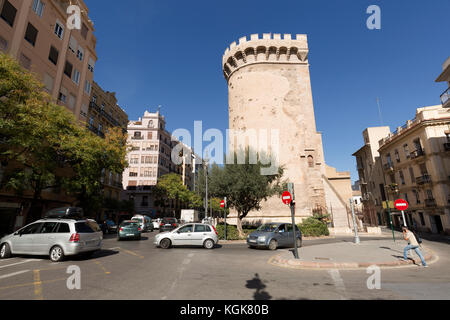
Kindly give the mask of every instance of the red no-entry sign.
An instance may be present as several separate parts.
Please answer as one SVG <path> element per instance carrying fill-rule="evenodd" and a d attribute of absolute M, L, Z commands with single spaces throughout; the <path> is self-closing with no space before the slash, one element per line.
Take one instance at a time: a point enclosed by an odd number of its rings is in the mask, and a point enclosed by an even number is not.
<path fill-rule="evenodd" d="M 225 202 L 223 199 L 220 204 L 221 208 L 225 208 Z"/>
<path fill-rule="evenodd" d="M 404 211 L 408 209 L 408 202 L 402 199 L 399 199 L 395 201 L 394 205 L 396 209 L 400 211 Z"/>
<path fill-rule="evenodd" d="M 287 205 L 289 205 L 292 201 L 292 196 L 290 192 L 287 191 L 282 194 L 282 202 Z"/>

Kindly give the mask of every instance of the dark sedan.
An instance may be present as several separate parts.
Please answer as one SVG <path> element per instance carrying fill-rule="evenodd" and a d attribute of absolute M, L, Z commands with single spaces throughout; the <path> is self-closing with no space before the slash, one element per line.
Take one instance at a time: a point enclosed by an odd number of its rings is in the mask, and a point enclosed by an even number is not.
<path fill-rule="evenodd" d="M 293 231 L 292 224 L 286 223 L 269 223 L 261 226 L 254 232 L 249 235 L 247 239 L 247 243 L 251 248 L 262 247 L 267 248 L 271 250 L 275 250 L 280 247 L 294 247 L 294 235 Z M 297 247 L 302 247 L 302 235 L 300 230 L 295 225 L 296 231 L 296 235 Z"/>
<path fill-rule="evenodd" d="M 105 220 L 100 226 L 104 234 L 111 234 L 117 233 L 117 228 L 118 228 L 116 224 L 111 220 Z"/>
<path fill-rule="evenodd" d="M 164 232 L 171 231 L 175 229 L 179 226 L 179 224 L 176 218 L 163 218 L 160 225 L 160 232 Z"/>

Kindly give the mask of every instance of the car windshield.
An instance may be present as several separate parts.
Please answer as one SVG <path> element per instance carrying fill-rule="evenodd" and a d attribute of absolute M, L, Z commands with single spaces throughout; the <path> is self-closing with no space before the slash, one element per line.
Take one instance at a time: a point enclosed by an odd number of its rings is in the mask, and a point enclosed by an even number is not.
<path fill-rule="evenodd" d="M 139 224 L 135 222 L 130 221 L 128 222 L 123 222 L 121 225 L 122 227 L 131 226 L 139 227 Z"/>
<path fill-rule="evenodd" d="M 174 218 L 166 218 L 168 219 L 163 219 L 163 222 L 166 223 L 176 223 L 176 219 Z"/>
<path fill-rule="evenodd" d="M 257 231 L 266 232 L 274 232 L 278 227 L 278 225 L 276 224 L 265 224 L 261 226 L 257 229 Z"/>
<path fill-rule="evenodd" d="M 131 219 L 134 221 L 138 221 L 141 222 L 142 220 L 142 218 L 136 217 Z"/>

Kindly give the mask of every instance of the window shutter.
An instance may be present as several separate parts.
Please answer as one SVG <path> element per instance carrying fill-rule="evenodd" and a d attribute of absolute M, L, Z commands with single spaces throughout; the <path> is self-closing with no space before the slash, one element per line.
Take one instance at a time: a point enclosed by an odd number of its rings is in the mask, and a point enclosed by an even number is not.
<path fill-rule="evenodd" d="M 69 44 L 69 49 L 74 53 L 76 53 L 77 48 L 78 44 L 76 39 L 72 36 L 71 36 Z"/>

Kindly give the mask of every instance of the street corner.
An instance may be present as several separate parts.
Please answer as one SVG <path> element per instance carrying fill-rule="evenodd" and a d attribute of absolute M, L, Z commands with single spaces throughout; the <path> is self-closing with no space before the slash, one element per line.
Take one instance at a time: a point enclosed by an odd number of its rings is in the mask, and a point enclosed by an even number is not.
<path fill-rule="evenodd" d="M 305 248 L 300 251 L 300 258 L 296 260 L 291 252 L 282 252 L 273 256 L 268 260 L 268 264 L 278 267 L 297 269 L 322 270 L 328 270 L 332 269 L 347 270 L 366 269 L 370 267 L 375 266 L 382 268 L 413 267 L 422 265 L 420 258 L 416 256 L 405 261 L 402 258 L 401 251 L 397 250 L 394 256 L 390 252 L 379 250 L 386 247 L 374 248 L 370 248 L 376 252 L 371 255 L 367 253 L 367 247 L 356 247 L 351 243 L 353 252 L 347 250 L 345 256 L 339 254 L 339 250 L 343 250 L 336 244 L 332 245 L 324 245 L 320 248 L 317 246 Z M 439 258 L 430 248 L 422 248 L 424 254 L 424 258 L 428 265 L 434 264 Z"/>

